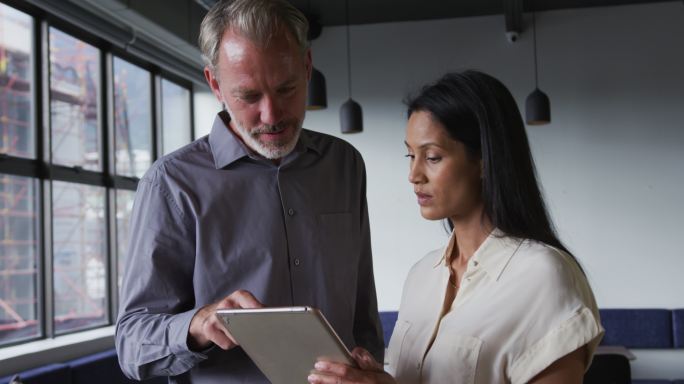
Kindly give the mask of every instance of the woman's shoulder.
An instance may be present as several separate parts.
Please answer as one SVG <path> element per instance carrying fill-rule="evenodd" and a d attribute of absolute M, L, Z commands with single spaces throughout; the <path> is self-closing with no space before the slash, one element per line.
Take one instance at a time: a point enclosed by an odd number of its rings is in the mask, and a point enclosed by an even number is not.
<path fill-rule="evenodd" d="M 544 275 L 562 272 L 573 274 L 580 271 L 579 265 L 575 258 L 566 252 L 545 243 L 529 239 L 525 239 L 520 244 L 515 256 L 515 263 L 530 273 L 539 273 Z"/>
<path fill-rule="evenodd" d="M 523 278 L 524 284 L 529 289 L 542 296 L 544 292 L 548 294 L 557 296 L 563 294 L 574 295 L 578 294 L 586 300 L 588 299 L 593 302 L 593 294 L 586 276 L 579 262 L 570 254 L 562 250 L 538 241 L 526 239 L 520 245 L 512 260 L 509 273 L 512 279 Z"/>

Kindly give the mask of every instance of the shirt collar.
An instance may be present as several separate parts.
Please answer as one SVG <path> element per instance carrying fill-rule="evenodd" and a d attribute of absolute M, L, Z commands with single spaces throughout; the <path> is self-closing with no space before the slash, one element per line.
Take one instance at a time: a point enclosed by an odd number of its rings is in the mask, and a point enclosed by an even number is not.
<path fill-rule="evenodd" d="M 468 263 L 468 268 L 476 267 L 484 271 L 491 276 L 494 280 L 498 280 L 514 255 L 524 240 L 508 236 L 496 227 L 475 252 Z M 435 266 L 443 265 L 448 267 L 449 258 L 456 243 L 456 238 L 453 230 L 448 244 L 445 248 L 441 258 Z"/>
<path fill-rule="evenodd" d="M 264 160 L 259 155 L 245 145 L 241 139 L 228 127 L 231 120 L 230 116 L 225 110 L 218 113 L 214 121 L 209 137 L 209 142 L 214 160 L 216 169 L 221 169 L 245 157 Z M 298 141 L 292 152 L 295 154 L 305 152 L 310 149 L 320 156 L 322 149 L 318 143 L 311 139 L 309 130 L 303 128 Z M 286 158 L 292 154 L 291 152 Z"/>

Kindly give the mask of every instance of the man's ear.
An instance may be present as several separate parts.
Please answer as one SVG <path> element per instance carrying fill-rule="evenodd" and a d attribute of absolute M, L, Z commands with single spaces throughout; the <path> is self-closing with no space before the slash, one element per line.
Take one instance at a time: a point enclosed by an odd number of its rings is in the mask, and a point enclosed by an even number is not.
<path fill-rule="evenodd" d="M 219 102 L 223 104 L 224 103 L 221 92 L 218 80 L 214 75 L 214 70 L 208 66 L 205 66 L 204 71 L 204 75 L 207 82 L 213 93 Z"/>
<path fill-rule="evenodd" d="M 312 49 L 308 48 L 305 54 L 304 61 L 305 59 L 305 67 L 307 74 L 307 83 L 310 82 L 312 73 L 313 66 L 312 63 L 312 55 L 311 50 Z"/>

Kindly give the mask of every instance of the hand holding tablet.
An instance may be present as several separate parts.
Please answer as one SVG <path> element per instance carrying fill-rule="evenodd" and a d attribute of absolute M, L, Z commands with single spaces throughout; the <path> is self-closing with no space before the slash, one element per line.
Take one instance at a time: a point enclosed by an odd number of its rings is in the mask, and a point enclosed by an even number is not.
<path fill-rule="evenodd" d="M 320 311 L 311 307 L 283 307 L 277 308 L 242 309 L 216 309 L 216 316 L 257 366 L 273 384 L 305 383 L 317 360 L 356 365 L 350 353 Z"/>
<path fill-rule="evenodd" d="M 201 308 L 193 317 L 190 324 L 187 342 L 190 349 L 196 351 L 200 351 L 211 346 L 212 343 L 225 350 L 232 348 L 237 344 L 230 334 L 226 330 L 215 315 L 216 308 L 259 308 L 264 306 L 250 292 L 243 290 L 237 290 L 219 301 L 209 304 Z"/>

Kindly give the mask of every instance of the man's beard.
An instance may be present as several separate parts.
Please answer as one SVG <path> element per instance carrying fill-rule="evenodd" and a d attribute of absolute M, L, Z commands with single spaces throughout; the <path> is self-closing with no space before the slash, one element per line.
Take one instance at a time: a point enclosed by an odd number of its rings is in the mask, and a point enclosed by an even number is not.
<path fill-rule="evenodd" d="M 246 129 L 242 123 L 237 120 L 232 120 L 238 133 L 247 146 L 265 158 L 271 160 L 281 159 L 290 153 L 295 147 L 301 134 L 302 124 L 301 122 L 294 123 L 294 127 L 292 127 L 292 123 L 284 122 L 277 125 L 264 125 L 251 130 Z M 288 127 L 296 129 L 291 139 L 287 141 L 264 142 L 259 139 L 260 134 L 277 132 Z"/>

